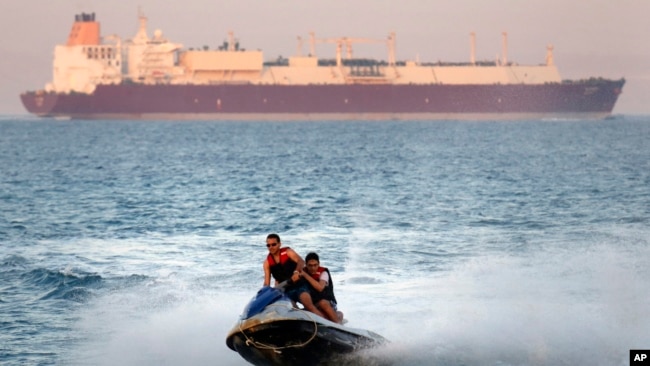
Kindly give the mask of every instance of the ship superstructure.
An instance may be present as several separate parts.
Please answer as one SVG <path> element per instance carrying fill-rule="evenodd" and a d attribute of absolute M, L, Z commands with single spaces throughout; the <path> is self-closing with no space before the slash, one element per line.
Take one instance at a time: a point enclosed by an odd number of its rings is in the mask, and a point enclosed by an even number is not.
<path fill-rule="evenodd" d="M 396 37 L 393 32 L 383 39 L 341 37 L 335 38 L 317 38 L 313 32 L 308 35 L 309 53 L 303 56 L 304 43 L 300 37 L 297 54 L 289 58 L 265 61 L 263 51 L 243 49 L 232 32 L 218 49 L 184 49 L 181 44 L 169 42 L 158 29 L 149 38 L 146 17 L 139 15 L 139 29 L 135 36 L 125 41 L 114 35 L 102 37 L 94 14 L 76 15 L 67 43 L 54 47 L 53 80 L 42 91 L 28 92 L 20 95 L 28 111 L 41 116 L 81 118 L 272 119 L 496 119 L 563 117 L 574 118 L 604 118 L 610 114 L 625 81 L 597 79 L 563 82 L 554 63 L 552 46 L 548 46 L 545 63 L 538 65 L 518 65 L 507 60 L 507 34 L 503 33 L 503 51 L 500 59 L 488 62 L 475 60 L 475 35 L 471 34 L 471 54 L 469 63 L 423 63 L 416 61 L 397 61 L 395 54 Z M 373 43 L 385 46 L 389 53 L 386 61 L 353 57 L 353 47 L 360 43 Z M 335 58 L 325 59 L 316 57 L 316 45 L 322 42 L 335 47 Z"/>

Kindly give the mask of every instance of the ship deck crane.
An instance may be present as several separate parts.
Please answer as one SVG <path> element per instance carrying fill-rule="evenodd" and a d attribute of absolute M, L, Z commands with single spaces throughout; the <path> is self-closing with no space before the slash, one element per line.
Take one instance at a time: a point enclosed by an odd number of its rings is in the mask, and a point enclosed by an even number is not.
<path fill-rule="evenodd" d="M 314 32 L 310 32 L 310 56 L 315 57 L 316 52 L 315 47 L 316 43 L 331 43 L 336 44 L 336 63 L 338 67 L 342 66 L 342 55 L 344 45 L 346 50 L 346 59 L 351 59 L 353 54 L 352 47 L 352 43 L 386 43 L 388 50 L 388 62 L 390 66 L 395 66 L 395 33 L 392 31 L 386 39 L 358 38 L 343 37 L 333 38 L 316 38 Z M 301 54 L 302 46 L 302 38 L 298 36 L 298 45 L 299 55 Z"/>

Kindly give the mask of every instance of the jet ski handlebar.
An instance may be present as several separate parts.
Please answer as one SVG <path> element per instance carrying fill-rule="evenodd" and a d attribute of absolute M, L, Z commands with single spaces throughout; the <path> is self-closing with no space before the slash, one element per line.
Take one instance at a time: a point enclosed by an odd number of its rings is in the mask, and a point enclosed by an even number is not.
<path fill-rule="evenodd" d="M 288 285 L 292 283 L 291 279 L 290 279 L 283 281 L 277 284 L 276 284 L 274 288 L 279 290 L 283 292 Z"/>

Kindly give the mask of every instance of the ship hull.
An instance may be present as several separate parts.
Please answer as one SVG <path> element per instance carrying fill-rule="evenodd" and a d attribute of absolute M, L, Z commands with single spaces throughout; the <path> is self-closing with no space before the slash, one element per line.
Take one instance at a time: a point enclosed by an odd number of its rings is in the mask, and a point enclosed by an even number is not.
<path fill-rule="evenodd" d="M 341 85 L 274 85 L 240 84 L 197 85 L 133 84 L 99 85 L 92 94 L 70 93 L 27 92 L 21 95 L 21 100 L 28 111 L 36 116 L 78 119 L 147 119 L 206 120 L 469 120 L 508 120 L 557 118 L 564 119 L 603 119 L 610 115 L 624 84 L 625 80 L 591 80 L 582 82 L 552 83 L 536 85 L 519 84 L 505 85 L 444 85 L 440 84 L 414 85 L 363 84 Z"/>

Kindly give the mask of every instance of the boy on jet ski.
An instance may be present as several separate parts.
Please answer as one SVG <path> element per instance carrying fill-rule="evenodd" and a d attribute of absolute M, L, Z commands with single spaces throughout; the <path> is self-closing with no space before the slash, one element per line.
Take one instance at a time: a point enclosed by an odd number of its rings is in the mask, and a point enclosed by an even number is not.
<path fill-rule="evenodd" d="M 309 252 L 305 259 L 306 263 L 305 271 L 300 272 L 301 277 L 305 279 L 309 283 L 311 298 L 316 307 L 324 313 L 326 318 L 333 322 L 343 324 L 343 313 L 337 310 L 337 304 L 333 288 L 333 282 L 328 268 L 320 266 L 319 257 L 315 252 Z"/>

